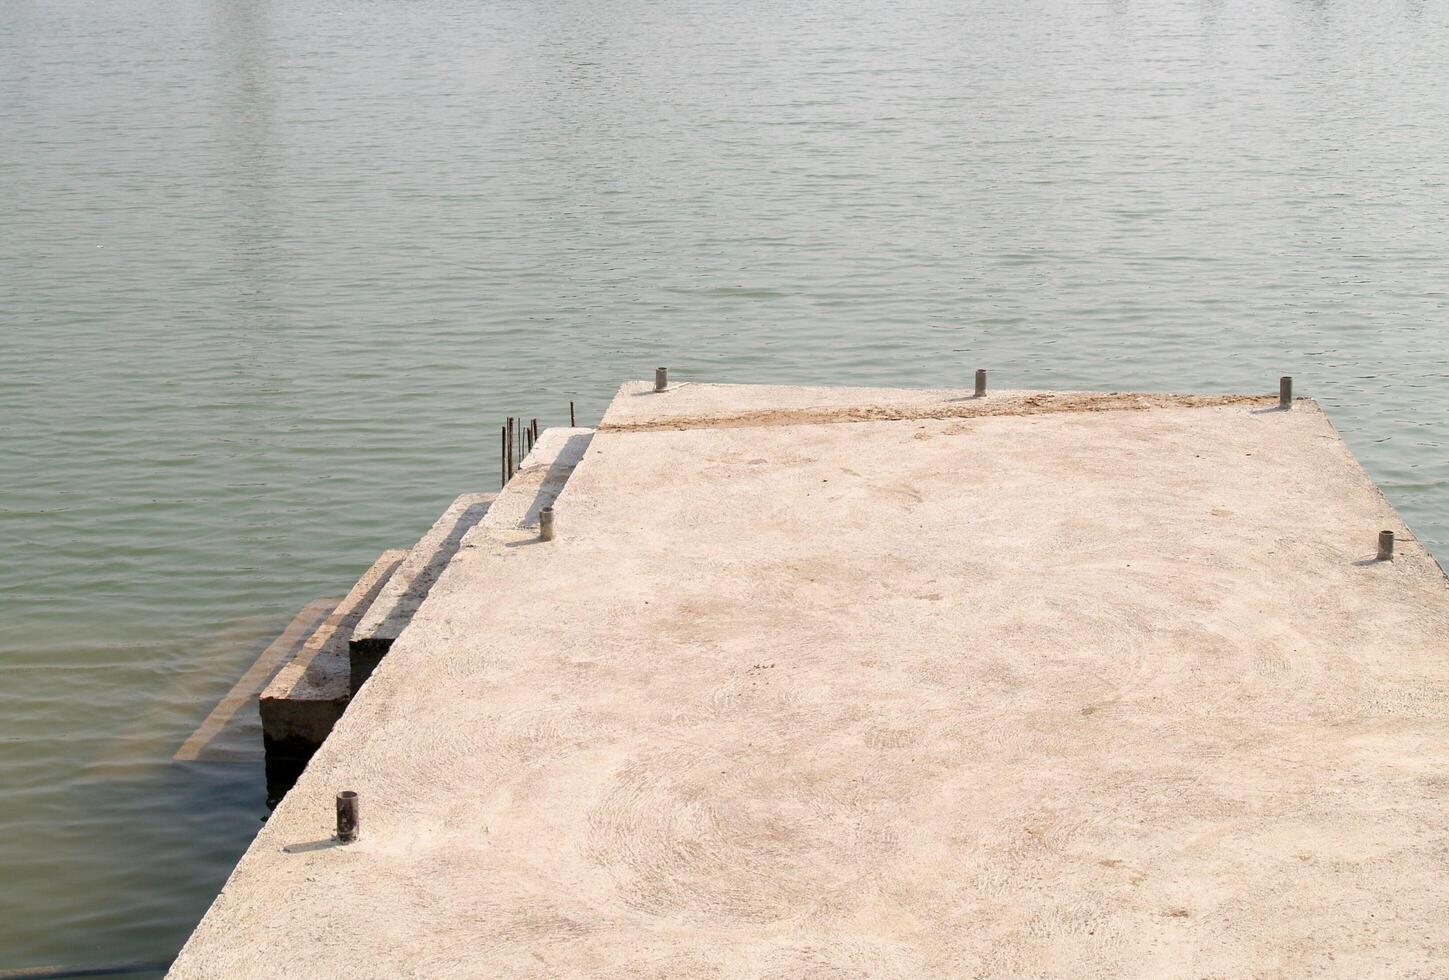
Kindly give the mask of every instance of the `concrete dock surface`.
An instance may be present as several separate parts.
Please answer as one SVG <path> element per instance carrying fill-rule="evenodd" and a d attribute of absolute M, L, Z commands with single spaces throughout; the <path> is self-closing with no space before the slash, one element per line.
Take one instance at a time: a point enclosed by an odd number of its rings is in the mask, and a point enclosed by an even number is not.
<path fill-rule="evenodd" d="M 782 388 L 630 383 L 620 393 L 555 501 L 557 537 L 545 543 L 523 520 L 476 526 L 247 853 L 171 971 L 171 977 L 1248 977 L 1449 976 L 1449 607 L 1444 574 L 1403 525 L 1311 400 L 1280 412 L 1275 398 Z M 337 791 L 361 794 L 361 839 L 348 845 L 332 840 Z M 1379 530 L 1397 531 L 1395 559 L 1373 559 Z M 524 514 L 503 490 L 494 510 Z"/>

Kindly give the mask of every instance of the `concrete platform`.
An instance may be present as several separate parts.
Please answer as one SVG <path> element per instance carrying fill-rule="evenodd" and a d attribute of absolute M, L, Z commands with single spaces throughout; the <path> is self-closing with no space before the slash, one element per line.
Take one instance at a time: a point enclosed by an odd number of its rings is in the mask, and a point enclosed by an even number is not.
<path fill-rule="evenodd" d="M 351 696 L 349 644 L 356 626 L 409 553 L 398 548 L 383 553 L 259 695 L 259 706 L 265 750 L 269 757 L 308 759 L 322 743 L 346 708 Z"/>
<path fill-rule="evenodd" d="M 410 621 L 459 547 L 464 537 L 486 514 L 495 495 L 485 493 L 467 493 L 458 497 L 391 574 L 352 632 L 349 642 L 350 691 L 355 694 Z"/>
<path fill-rule="evenodd" d="M 479 528 L 455 557 L 412 622 L 257 838 L 173 967 L 173 977 L 846 977 L 1448 976 L 1449 620 L 1445 576 L 1392 511 L 1311 401 L 1278 412 L 1272 399 L 1005 393 L 1000 397 L 689 386 L 646 398 L 623 392 L 556 502 L 558 538 L 544 544 L 532 528 Z M 347 846 L 331 840 L 335 792 L 361 793 L 362 839 Z M 1372 560 L 1380 528 L 1399 533 L 1398 558 Z"/>

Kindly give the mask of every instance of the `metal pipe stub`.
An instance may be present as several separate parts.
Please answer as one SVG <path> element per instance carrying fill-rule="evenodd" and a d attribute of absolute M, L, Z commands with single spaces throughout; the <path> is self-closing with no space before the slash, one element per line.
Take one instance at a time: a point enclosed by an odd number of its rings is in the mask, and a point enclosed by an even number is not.
<path fill-rule="evenodd" d="M 541 509 L 539 516 L 540 540 L 545 541 L 549 541 L 553 540 L 555 527 L 554 520 L 554 508 L 550 505 Z"/>
<path fill-rule="evenodd" d="M 1395 532 L 1391 530 L 1381 530 L 1378 535 L 1377 560 L 1382 561 L 1388 561 L 1393 559 L 1395 547 Z"/>
<path fill-rule="evenodd" d="M 980 398 L 985 396 L 986 390 L 987 372 L 983 369 L 978 369 L 975 373 L 975 378 L 974 397 Z"/>
<path fill-rule="evenodd" d="M 336 803 L 336 836 L 341 843 L 350 843 L 357 840 L 360 832 L 360 806 L 358 793 L 354 791 L 342 791 L 337 794 Z"/>
<path fill-rule="evenodd" d="M 667 387 L 667 368 L 663 367 L 657 367 L 655 373 L 654 391 L 659 392 L 663 392 Z"/>
<path fill-rule="evenodd" d="M 1282 376 L 1280 380 L 1279 401 L 1280 409 L 1285 410 L 1291 409 L 1293 397 L 1292 390 L 1293 384 L 1293 380 L 1291 376 Z"/>

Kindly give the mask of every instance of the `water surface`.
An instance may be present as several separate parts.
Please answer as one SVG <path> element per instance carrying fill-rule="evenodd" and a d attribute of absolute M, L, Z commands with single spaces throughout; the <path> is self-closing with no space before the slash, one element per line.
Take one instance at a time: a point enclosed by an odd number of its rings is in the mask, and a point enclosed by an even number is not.
<path fill-rule="evenodd" d="M 169 956 L 184 939 L 267 812 L 257 763 L 172 765 L 169 756 L 262 647 L 307 600 L 344 591 L 381 550 L 414 541 L 456 493 L 496 485 L 496 426 L 505 414 L 594 421 L 617 383 L 667 363 L 677 377 L 748 382 L 963 385 L 984 365 L 997 386 L 1188 391 L 1273 390 L 1282 373 L 1319 400 L 1419 535 L 1449 556 L 1449 335 L 1449 71 L 1449 4 L 1427 0 L 793 0 L 588 0 L 7 0 L 0 9 L 0 761 L 0 967 Z"/>

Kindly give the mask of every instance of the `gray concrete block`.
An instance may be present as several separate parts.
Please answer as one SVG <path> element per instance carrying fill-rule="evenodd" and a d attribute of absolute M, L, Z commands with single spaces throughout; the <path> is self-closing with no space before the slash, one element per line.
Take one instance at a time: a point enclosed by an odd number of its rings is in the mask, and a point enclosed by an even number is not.
<path fill-rule="evenodd" d="M 262 722 L 264 744 L 268 757 L 307 758 L 324 741 L 351 698 L 348 646 L 353 630 L 408 553 L 404 548 L 385 552 L 356 583 L 353 588 L 305 642 L 291 661 L 284 665 L 259 696 L 259 711 Z"/>

